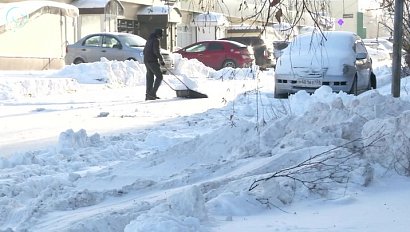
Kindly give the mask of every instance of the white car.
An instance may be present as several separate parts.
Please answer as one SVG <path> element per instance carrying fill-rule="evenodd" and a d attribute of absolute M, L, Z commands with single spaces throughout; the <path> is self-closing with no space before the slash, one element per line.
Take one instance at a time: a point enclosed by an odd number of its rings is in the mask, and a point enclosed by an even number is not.
<path fill-rule="evenodd" d="M 87 35 L 75 43 L 67 46 L 65 60 L 66 64 L 76 64 L 94 62 L 98 62 L 103 57 L 109 60 L 116 60 L 118 61 L 133 60 L 137 61 L 143 65 L 143 51 L 146 41 L 145 39 L 137 35 L 126 33 L 105 32 L 107 33 L 98 33 Z M 164 59 L 165 67 L 161 67 L 164 74 L 169 69 L 174 68 L 174 61 L 172 57 L 172 53 L 161 48 L 161 53 Z"/>
<path fill-rule="evenodd" d="M 333 91 L 337 92 L 341 91 L 349 93 L 357 94 L 376 87 L 376 77 L 372 69 L 372 61 L 360 37 L 351 32 L 334 31 L 312 32 L 296 36 L 292 42 L 284 49 L 282 54 L 277 61 L 275 73 L 275 97 L 284 97 L 302 90 L 312 93 L 317 89 L 324 85 L 330 86 Z"/>

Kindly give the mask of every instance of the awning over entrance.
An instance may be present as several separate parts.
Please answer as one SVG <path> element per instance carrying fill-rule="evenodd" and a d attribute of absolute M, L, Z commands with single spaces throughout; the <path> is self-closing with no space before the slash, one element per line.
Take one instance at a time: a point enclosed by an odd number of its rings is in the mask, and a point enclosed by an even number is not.
<path fill-rule="evenodd" d="M 79 0 L 77 1 L 72 3 L 72 4 L 80 9 L 80 14 L 103 14 L 103 13 L 115 15 L 119 15 L 123 16 L 124 14 L 124 7 L 120 1 L 118 0 L 100 0 L 96 1 L 84 0 Z"/>
<path fill-rule="evenodd" d="M 61 3 L 49 1 L 23 1 L 25 2 L 5 3 L 0 3 L 0 34 L 7 30 L 15 29 L 24 26 L 27 22 L 36 18 L 44 14 L 54 14 L 71 17 L 78 17 L 79 13 L 78 8 L 72 5 Z"/>
<path fill-rule="evenodd" d="M 164 23 L 180 23 L 181 21 L 182 15 L 178 9 L 174 7 L 165 5 L 155 5 L 151 6 L 147 6 L 143 7 L 138 11 L 137 15 L 139 19 L 147 18 L 147 19 L 151 18 L 151 16 L 163 16 L 161 18 L 168 21 Z"/>
<path fill-rule="evenodd" d="M 220 13 L 211 12 L 207 13 L 202 13 L 195 16 L 194 17 L 192 22 L 191 23 L 192 26 L 203 27 L 208 27 L 225 26 L 229 26 L 230 23 L 229 22 L 226 17 L 222 14 Z"/>

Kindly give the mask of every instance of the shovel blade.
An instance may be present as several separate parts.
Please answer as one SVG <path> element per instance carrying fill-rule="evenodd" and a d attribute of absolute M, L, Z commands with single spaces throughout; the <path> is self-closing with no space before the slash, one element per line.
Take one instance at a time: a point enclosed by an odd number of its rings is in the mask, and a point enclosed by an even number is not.
<path fill-rule="evenodd" d="M 176 93 L 177 97 L 190 98 L 206 98 L 209 97 L 205 94 L 200 93 L 196 91 L 189 89 L 185 89 L 183 90 L 176 90 Z"/>

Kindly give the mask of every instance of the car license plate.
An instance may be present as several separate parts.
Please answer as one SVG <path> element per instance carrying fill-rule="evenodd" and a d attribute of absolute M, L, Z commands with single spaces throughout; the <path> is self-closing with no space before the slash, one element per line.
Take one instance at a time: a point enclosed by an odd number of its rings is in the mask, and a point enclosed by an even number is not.
<path fill-rule="evenodd" d="M 322 85 L 322 80 L 320 79 L 298 79 L 297 82 L 297 84 L 301 86 L 312 87 L 318 87 Z"/>

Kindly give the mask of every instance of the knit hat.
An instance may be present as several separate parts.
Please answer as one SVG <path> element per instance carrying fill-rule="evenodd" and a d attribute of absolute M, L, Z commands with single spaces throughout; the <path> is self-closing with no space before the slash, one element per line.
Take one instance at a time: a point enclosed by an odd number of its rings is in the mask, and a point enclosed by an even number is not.
<path fill-rule="evenodd" d="M 155 34 L 156 35 L 162 37 L 163 35 L 163 30 L 161 28 L 157 28 L 157 30 L 156 28 L 154 32 Z"/>

